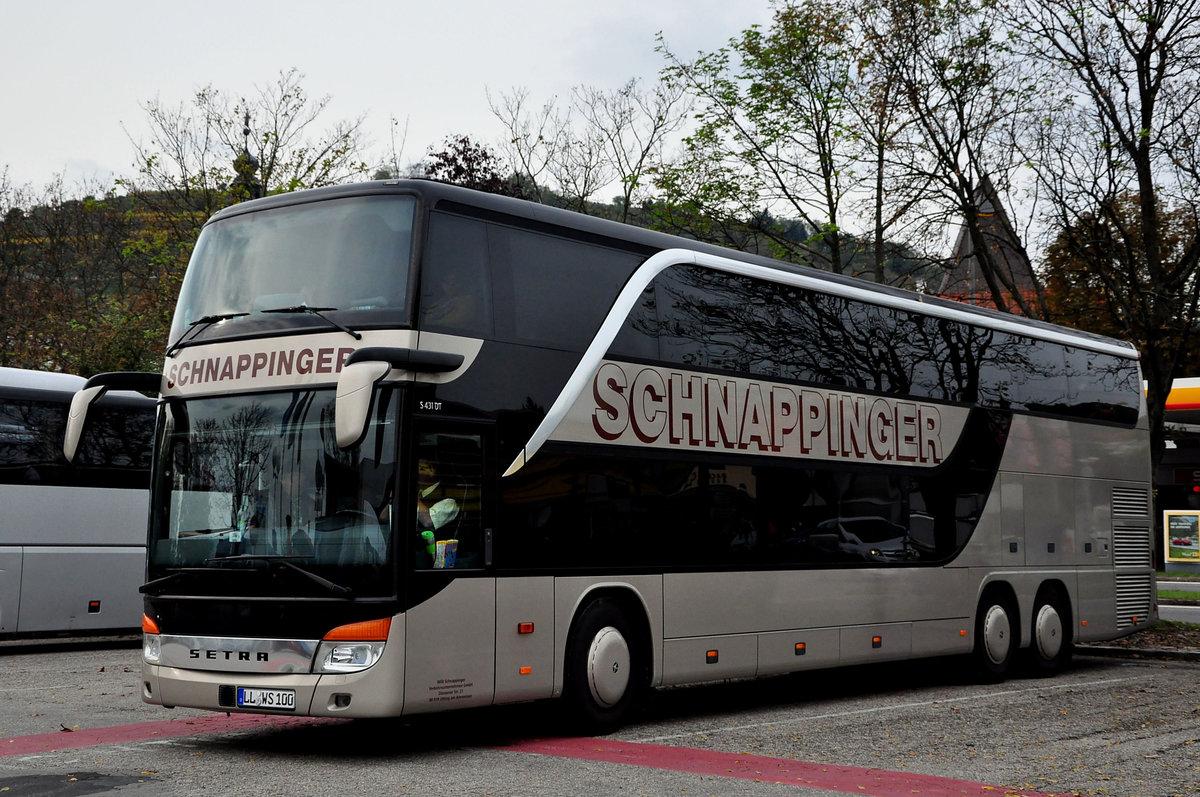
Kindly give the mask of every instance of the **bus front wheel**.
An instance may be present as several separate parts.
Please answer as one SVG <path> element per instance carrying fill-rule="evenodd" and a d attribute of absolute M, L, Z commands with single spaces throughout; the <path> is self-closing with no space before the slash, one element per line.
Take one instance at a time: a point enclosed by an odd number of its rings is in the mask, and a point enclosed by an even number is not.
<path fill-rule="evenodd" d="M 1019 631 L 1016 621 L 1017 615 L 1010 600 L 998 591 L 993 591 L 980 602 L 976 618 L 974 655 L 981 674 L 990 680 L 1001 680 L 1007 675 L 1012 666 L 1019 643 Z"/>
<path fill-rule="evenodd" d="M 567 652 L 564 693 L 569 722 L 580 730 L 596 733 L 614 731 L 628 715 L 636 700 L 640 685 L 640 680 L 633 626 L 617 603 L 608 599 L 599 599 L 588 605 L 578 617 L 570 635 Z"/>

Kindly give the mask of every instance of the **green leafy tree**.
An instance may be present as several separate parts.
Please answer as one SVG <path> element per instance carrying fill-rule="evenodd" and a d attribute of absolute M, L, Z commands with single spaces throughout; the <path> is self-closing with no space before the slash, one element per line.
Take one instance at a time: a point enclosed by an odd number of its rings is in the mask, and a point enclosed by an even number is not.
<path fill-rule="evenodd" d="M 159 289 L 156 273 L 129 251 L 129 242 L 144 221 L 132 212 L 130 199 L 111 194 L 74 199 L 59 178 L 39 193 L 0 188 L 0 201 L 5 207 L 0 228 L 0 298 L 7 310 L 0 318 L 0 341 L 4 341 L 0 365 L 90 374 L 100 371 L 144 368 L 152 364 L 162 349 L 147 332 L 156 328 L 144 318 L 145 299 Z"/>
<path fill-rule="evenodd" d="M 666 223 L 724 244 L 742 226 L 771 244 L 775 254 L 842 272 L 853 254 L 842 249 L 850 241 L 843 228 L 843 210 L 848 197 L 860 184 L 861 176 L 854 153 L 856 138 L 848 106 L 854 58 L 850 33 L 851 10 L 846 3 L 811 1 L 777 5 L 771 29 L 749 28 L 722 48 L 687 62 L 659 43 L 668 65 L 664 74 L 667 84 L 687 90 L 695 99 L 697 128 L 685 141 L 682 157 L 659 171 L 658 182 L 666 207 L 682 213 Z M 798 242 L 766 222 L 778 215 L 799 218 L 811 234 Z M 702 218 L 707 229 L 687 227 Z"/>

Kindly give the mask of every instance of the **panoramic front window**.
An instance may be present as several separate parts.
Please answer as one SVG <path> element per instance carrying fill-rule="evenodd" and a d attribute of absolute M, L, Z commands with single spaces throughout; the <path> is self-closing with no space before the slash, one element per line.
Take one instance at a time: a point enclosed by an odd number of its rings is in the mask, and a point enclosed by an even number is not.
<path fill-rule="evenodd" d="M 415 198 L 390 195 L 345 198 L 270 209 L 235 216 L 207 225 L 199 237 L 182 286 L 170 339 L 174 345 L 190 327 L 206 321 L 205 327 L 223 319 L 236 322 L 228 330 L 251 332 L 254 325 L 278 323 L 282 313 L 296 319 L 307 308 L 336 317 L 343 323 L 398 325 L 406 320 L 408 272 L 412 246 Z"/>
<path fill-rule="evenodd" d="M 395 470 L 397 393 L 381 391 L 368 435 L 360 446 L 345 452 L 335 444 L 333 390 L 209 398 L 165 403 L 161 446 L 161 465 L 150 549 L 152 582 L 186 572 L 189 577 L 205 576 L 197 569 L 256 571 L 271 574 L 271 586 L 242 577 L 241 594 L 272 593 L 354 596 L 390 594 L 392 570 L 391 520 Z"/>

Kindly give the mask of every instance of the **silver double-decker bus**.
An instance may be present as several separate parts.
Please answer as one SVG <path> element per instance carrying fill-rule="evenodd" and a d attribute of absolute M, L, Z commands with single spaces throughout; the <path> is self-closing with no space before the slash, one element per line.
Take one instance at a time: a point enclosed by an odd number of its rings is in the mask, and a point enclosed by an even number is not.
<path fill-rule="evenodd" d="M 961 653 L 990 678 L 1003 678 L 1017 662 L 1049 673 L 1066 665 L 1075 643 L 1117 638 L 1155 622 L 1148 433 L 1137 351 L 1124 343 L 525 202 L 426 181 L 398 180 L 307 191 L 247 202 L 216 214 L 202 230 L 185 276 L 162 373 L 96 377 L 77 399 L 77 417 L 110 387 L 159 390 L 145 593 L 143 699 L 166 706 L 346 717 L 388 716 L 554 698 L 592 728 L 614 728 L 649 688 Z"/>

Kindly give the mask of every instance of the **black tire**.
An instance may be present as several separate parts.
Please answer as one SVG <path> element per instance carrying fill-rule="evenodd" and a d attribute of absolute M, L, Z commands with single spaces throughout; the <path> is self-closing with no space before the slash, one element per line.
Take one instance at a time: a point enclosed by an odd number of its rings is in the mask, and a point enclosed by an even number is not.
<path fill-rule="evenodd" d="M 1036 674 L 1049 675 L 1059 672 L 1069 664 L 1073 655 L 1072 622 L 1068 604 L 1058 589 L 1050 586 L 1044 586 L 1039 590 L 1035 603 L 1031 629 L 1031 643 L 1026 656 L 1030 667 Z"/>
<path fill-rule="evenodd" d="M 564 699 L 568 725 L 572 730 L 582 733 L 607 733 L 617 729 L 626 719 L 636 703 L 646 682 L 633 624 L 616 601 L 601 598 L 587 605 L 578 616 L 572 628 L 566 649 Z"/>
<path fill-rule="evenodd" d="M 1002 681 L 1011 670 L 1019 647 L 1020 637 L 1017 611 L 1011 599 L 1000 591 L 990 591 L 979 603 L 975 625 L 975 641 L 973 655 L 979 672 L 987 681 Z"/>

